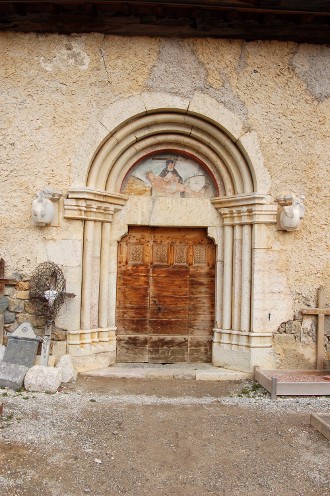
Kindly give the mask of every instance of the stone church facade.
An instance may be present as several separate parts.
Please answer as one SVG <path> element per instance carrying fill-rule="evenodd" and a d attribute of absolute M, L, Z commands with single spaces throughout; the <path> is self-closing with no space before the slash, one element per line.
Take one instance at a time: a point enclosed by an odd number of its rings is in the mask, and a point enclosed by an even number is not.
<path fill-rule="evenodd" d="M 316 305 L 317 288 L 322 284 L 330 298 L 329 215 L 329 131 L 330 99 L 329 47 L 295 42 L 120 36 L 94 33 L 69 35 L 1 32 L 1 155 L 0 256 L 6 261 L 6 276 L 19 273 L 21 282 L 5 289 L 11 303 L 4 316 L 4 334 L 8 336 L 22 321 L 30 321 L 42 335 L 43 323 L 29 299 L 29 278 L 39 263 L 50 260 L 62 267 L 69 291 L 77 296 L 65 302 L 56 320 L 53 345 L 53 355 L 71 354 L 79 371 L 101 368 L 116 362 L 120 311 L 134 320 L 144 317 L 138 313 L 143 300 L 130 304 L 131 295 L 121 292 L 118 280 L 121 243 L 133 228 L 152 229 L 174 230 L 181 255 L 188 244 L 179 239 L 190 230 L 201 229 L 214 248 L 214 277 L 208 297 L 212 303 L 212 324 L 209 330 L 209 360 L 216 366 L 251 372 L 256 364 L 266 368 L 313 368 L 315 364 L 315 320 L 301 314 L 301 309 Z M 182 181 L 181 193 L 159 195 L 125 192 L 124 183 L 137 165 L 160 156 L 164 159 L 181 156 L 197 165 L 213 182 L 213 194 L 198 195 Z M 55 216 L 49 225 L 37 225 L 31 218 L 31 204 L 41 190 L 54 204 Z M 131 263 L 144 265 L 146 252 L 142 238 L 135 242 Z M 296 200 L 300 207 L 297 222 L 286 228 L 280 217 L 286 207 L 290 216 Z M 329 327 L 323 350 L 329 360 Z M 128 335 L 139 335 L 139 322 L 136 330 L 126 329 Z M 207 315 L 200 297 L 200 315 Z M 194 260 L 203 260 L 203 247 Z M 127 275 L 126 286 L 133 287 Z M 178 294 L 174 283 L 172 295 Z"/>

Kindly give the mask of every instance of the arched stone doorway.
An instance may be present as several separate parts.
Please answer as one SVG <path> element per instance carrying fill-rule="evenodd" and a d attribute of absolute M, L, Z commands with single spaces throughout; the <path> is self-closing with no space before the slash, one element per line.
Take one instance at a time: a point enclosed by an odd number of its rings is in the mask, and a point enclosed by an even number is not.
<path fill-rule="evenodd" d="M 261 294 L 257 305 L 256 296 L 260 291 L 260 283 L 255 276 L 258 271 L 258 258 L 269 250 L 269 225 L 276 223 L 276 206 L 270 204 L 267 194 L 268 178 L 261 166 L 255 137 L 244 133 L 240 138 L 234 135 L 243 132 L 238 123 L 214 102 L 214 108 L 210 110 L 201 103 L 182 108 L 182 103 L 167 95 L 160 106 L 157 99 L 150 97 L 148 105 L 144 99 L 144 111 L 138 112 L 134 105 L 129 112 L 125 106 L 126 120 L 116 104 L 112 110 L 118 115 L 112 115 L 112 130 L 103 138 L 103 142 L 91 159 L 85 186 L 70 189 L 65 205 L 65 218 L 83 220 L 84 227 L 83 271 L 81 301 L 81 329 L 69 333 L 69 352 L 81 363 L 84 357 L 93 356 L 93 368 L 115 360 L 116 337 L 116 303 L 118 243 L 128 232 L 130 226 L 204 228 L 216 245 L 215 313 L 212 352 L 212 360 L 215 365 L 230 367 L 241 370 L 250 370 L 254 365 L 269 361 L 271 354 L 271 333 L 267 331 L 266 321 Z M 130 196 L 121 193 L 125 178 L 134 165 L 144 157 L 160 151 L 170 153 L 177 152 L 191 157 L 206 168 L 214 178 L 219 193 L 215 198 Z M 246 151 L 253 141 L 255 146 L 252 150 L 255 160 Z"/>

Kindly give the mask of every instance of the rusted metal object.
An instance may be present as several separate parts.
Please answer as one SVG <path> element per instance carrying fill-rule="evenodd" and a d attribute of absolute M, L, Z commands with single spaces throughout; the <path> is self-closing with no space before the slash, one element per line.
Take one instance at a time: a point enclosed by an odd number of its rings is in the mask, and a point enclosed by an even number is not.
<path fill-rule="evenodd" d="M 30 298 L 34 300 L 36 306 L 41 314 L 43 314 L 46 318 L 45 330 L 42 347 L 40 364 L 47 366 L 48 362 L 52 329 L 52 325 L 58 312 L 64 301 L 66 296 L 71 297 L 76 296 L 71 293 L 66 293 L 66 283 L 64 275 L 61 269 L 54 262 L 44 262 L 37 267 L 30 280 Z"/>

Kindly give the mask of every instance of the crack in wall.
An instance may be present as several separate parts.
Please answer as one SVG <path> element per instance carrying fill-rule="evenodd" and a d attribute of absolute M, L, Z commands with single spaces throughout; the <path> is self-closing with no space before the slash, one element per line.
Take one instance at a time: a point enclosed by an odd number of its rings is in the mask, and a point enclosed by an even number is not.
<path fill-rule="evenodd" d="M 110 85 L 111 84 L 110 79 L 110 75 L 108 71 L 105 59 L 105 56 L 104 51 L 102 46 L 99 50 L 101 57 L 101 58 L 103 62 L 104 68 L 107 75 L 107 81 Z"/>

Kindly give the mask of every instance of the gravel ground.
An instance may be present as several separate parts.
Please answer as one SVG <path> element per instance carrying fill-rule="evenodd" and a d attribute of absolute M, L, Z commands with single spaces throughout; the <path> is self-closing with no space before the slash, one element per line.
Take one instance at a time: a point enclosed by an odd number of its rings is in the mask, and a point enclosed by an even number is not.
<path fill-rule="evenodd" d="M 330 413 L 329 399 L 324 397 L 284 398 L 272 401 L 264 390 L 255 386 L 251 381 L 215 383 L 189 380 L 141 380 L 80 377 L 75 384 L 68 385 L 54 395 L 0 390 L 0 399 L 5 407 L 1 423 L 0 458 L 0 494 L 36 496 L 79 496 L 154 495 L 283 496 L 330 496 L 330 442 L 308 424 L 310 413 Z"/>

